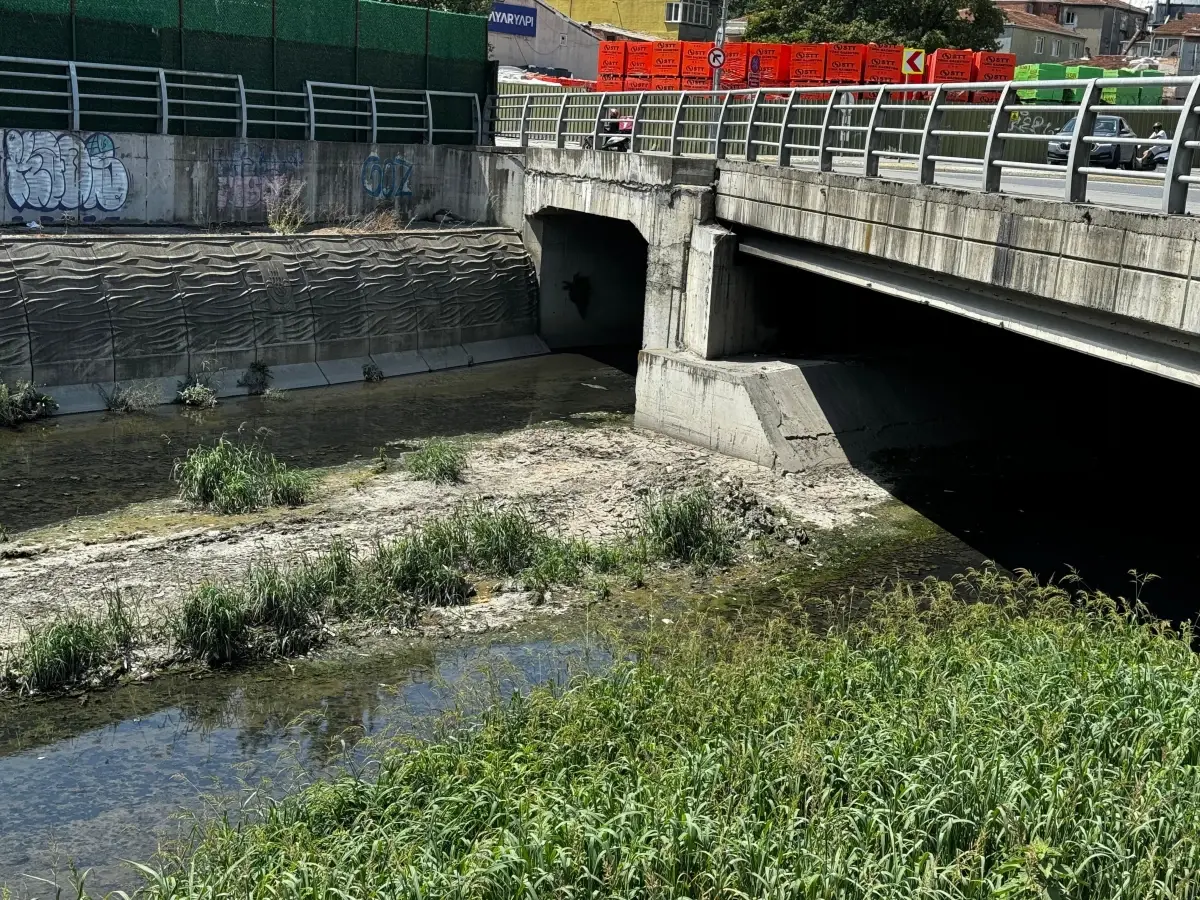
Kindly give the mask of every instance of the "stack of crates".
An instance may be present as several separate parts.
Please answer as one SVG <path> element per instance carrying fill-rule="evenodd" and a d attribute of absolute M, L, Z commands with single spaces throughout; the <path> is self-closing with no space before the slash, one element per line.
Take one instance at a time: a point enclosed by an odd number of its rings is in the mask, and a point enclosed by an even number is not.
<path fill-rule="evenodd" d="M 712 89 L 713 75 L 708 60 L 709 53 L 715 45 L 711 42 L 702 42 L 688 41 L 683 43 L 681 71 L 681 90 L 690 90 L 707 91 Z"/>
<path fill-rule="evenodd" d="M 1039 63 L 1037 64 L 1026 64 L 1017 66 L 1014 72 L 1014 81 L 1048 81 L 1067 80 L 1066 67 L 1056 64 Z M 1039 88 L 1024 89 L 1018 88 L 1017 95 L 1022 101 L 1031 101 L 1062 102 L 1065 93 L 1062 89 Z"/>
<path fill-rule="evenodd" d="M 627 41 L 606 41 L 599 44 L 597 72 L 597 89 L 601 91 L 616 92 L 623 90 L 623 83 L 626 71 L 626 53 Z"/>
<path fill-rule="evenodd" d="M 1104 70 L 1098 67 L 1090 66 L 1071 66 L 1066 69 L 1066 79 L 1086 81 L 1104 76 Z M 1073 88 L 1066 91 L 1066 99 L 1071 102 L 1082 102 L 1083 88 Z"/>
<path fill-rule="evenodd" d="M 652 61 L 652 42 L 638 41 L 628 43 L 626 54 L 626 72 L 623 86 L 625 91 L 646 91 L 651 90 L 652 84 L 651 67 Z"/>
<path fill-rule="evenodd" d="M 1140 89 L 1136 87 L 1123 86 L 1101 87 L 1101 101 L 1106 104 L 1125 105 L 1135 105 L 1139 104 Z M 1104 70 L 1103 78 L 1129 78 L 1138 77 L 1138 73 L 1129 69 L 1118 69 L 1114 70 Z"/>
<path fill-rule="evenodd" d="M 682 65 L 682 41 L 656 41 L 651 44 L 651 89 L 657 91 L 679 91 Z"/>

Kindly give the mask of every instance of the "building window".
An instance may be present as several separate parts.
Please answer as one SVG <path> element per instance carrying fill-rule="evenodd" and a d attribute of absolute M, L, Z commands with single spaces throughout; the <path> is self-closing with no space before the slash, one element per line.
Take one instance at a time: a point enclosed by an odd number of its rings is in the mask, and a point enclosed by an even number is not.
<path fill-rule="evenodd" d="M 1153 56 L 1159 56 L 1163 55 L 1163 49 L 1164 41 L 1161 37 L 1153 41 Z"/>
<path fill-rule="evenodd" d="M 1042 36 L 1037 36 L 1035 42 L 1035 47 L 1034 51 L 1035 55 L 1041 55 L 1044 53 L 1045 45 L 1045 38 Z"/>
<path fill-rule="evenodd" d="M 688 24 L 703 27 L 710 27 L 712 22 L 712 5 L 706 0 L 684 0 L 684 2 L 672 2 L 666 4 L 665 21 L 670 24 Z"/>
<path fill-rule="evenodd" d="M 1054 58 L 1058 58 L 1061 54 L 1061 49 L 1062 41 L 1059 39 L 1054 39 L 1051 43 L 1051 56 Z"/>
<path fill-rule="evenodd" d="M 1065 10 L 1063 16 L 1063 24 L 1068 25 L 1075 25 L 1077 21 L 1075 10 Z"/>
<path fill-rule="evenodd" d="M 1079 46 L 1078 42 L 1072 41 L 1070 44 L 1070 55 L 1073 60 L 1079 58 Z"/>

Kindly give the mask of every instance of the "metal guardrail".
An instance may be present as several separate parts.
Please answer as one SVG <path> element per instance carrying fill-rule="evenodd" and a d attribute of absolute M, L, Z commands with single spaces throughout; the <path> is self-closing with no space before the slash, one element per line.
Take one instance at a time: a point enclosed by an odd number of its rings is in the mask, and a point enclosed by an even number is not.
<path fill-rule="evenodd" d="M 242 75 L 0 56 L 0 113 L 14 114 L 41 127 L 57 127 L 71 131 L 108 129 L 116 119 L 129 125 L 124 131 L 171 134 L 191 123 L 204 123 L 243 139 L 268 130 L 275 136 L 307 140 L 342 139 L 351 132 L 356 140 L 433 143 L 448 135 L 469 135 L 473 143 L 482 143 L 483 124 L 478 97 L 470 93 L 397 89 L 307 81 L 302 93 L 246 88 Z M 453 127 L 442 122 L 466 123 L 472 127 Z"/>
<path fill-rule="evenodd" d="M 881 159 L 899 160 L 915 166 L 919 184 L 933 184 L 939 163 L 978 168 L 980 191 L 1000 192 L 1002 175 L 1006 170 L 1062 173 L 1064 201 L 1087 202 L 1088 176 L 1107 171 L 1091 164 L 1094 144 L 1151 146 L 1148 137 L 1092 135 L 1097 116 L 1153 113 L 1174 137 L 1156 143 L 1170 144 L 1170 158 L 1162 171 L 1124 171 L 1123 176 L 1162 184 L 1162 212 L 1184 214 L 1189 186 L 1200 182 L 1192 173 L 1193 163 L 1200 163 L 1200 77 L 1148 77 L 1058 81 L 780 88 L 690 92 L 550 93 L 539 91 L 500 94 L 492 100 L 492 130 L 498 142 L 527 146 L 595 146 L 608 109 L 634 120 L 628 151 L 663 155 L 732 158 L 832 171 L 835 160 L 860 159 L 862 175 L 877 178 Z M 1104 88 L 1173 88 L 1181 104 L 1123 105 L 1100 102 Z M 1065 164 L 1006 158 L 1005 147 L 1014 142 L 1067 145 Z M 1009 127 L 1031 112 L 1075 115 L 1077 125 L 1069 135 Z M 1077 93 L 1080 99 L 1033 103 L 1023 102 L 1017 91 Z"/>

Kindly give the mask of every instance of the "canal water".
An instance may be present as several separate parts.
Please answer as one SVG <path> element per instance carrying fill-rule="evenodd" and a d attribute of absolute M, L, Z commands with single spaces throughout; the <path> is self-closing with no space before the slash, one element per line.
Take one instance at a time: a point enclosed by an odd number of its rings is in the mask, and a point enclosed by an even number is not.
<path fill-rule="evenodd" d="M 372 740 L 392 730 L 429 734 L 438 715 L 460 708 L 468 718 L 486 699 L 605 665 L 608 658 L 587 632 L 572 628 L 557 634 L 433 645 L 393 655 L 288 664 L 203 678 L 169 677 L 138 687 L 17 707 L 0 705 L 0 884 L 18 896 L 50 897 L 70 879 L 70 866 L 88 870 L 90 891 L 135 887 L 138 879 L 121 860 L 149 860 L 160 841 L 187 836 L 189 824 L 175 817 L 237 807 L 260 784 L 279 791 L 296 778 L 319 777 L 364 763 Z M 1012 436 L 940 451 L 894 454 L 865 466 L 929 532 L 918 547 L 882 542 L 848 550 L 816 541 L 786 584 L 834 592 L 877 585 L 885 577 L 945 576 L 988 559 L 1050 575 L 1076 567 L 1090 586 L 1117 594 L 1130 593 L 1129 568 L 1165 576 L 1144 597 L 1160 613 L 1181 617 L 1193 614 L 1200 550 L 1169 510 L 1194 508 L 1196 489 L 1173 468 L 1184 460 L 1130 442 L 1118 456 L 1109 441 L 1078 422 L 1058 431 L 1014 428 Z M 42 526 L 173 494 L 169 467 L 188 447 L 239 430 L 258 433 L 274 452 L 302 466 L 336 465 L 370 455 L 384 443 L 436 435 L 499 431 L 566 417 L 633 412 L 632 370 L 580 355 L 558 355 L 384 382 L 298 392 L 286 402 L 228 401 L 206 415 L 161 408 L 146 416 L 82 416 L 0 434 L 0 520 L 11 530 Z M 822 581 L 820 566 L 838 571 Z M 740 598 L 724 597 L 734 611 Z"/>

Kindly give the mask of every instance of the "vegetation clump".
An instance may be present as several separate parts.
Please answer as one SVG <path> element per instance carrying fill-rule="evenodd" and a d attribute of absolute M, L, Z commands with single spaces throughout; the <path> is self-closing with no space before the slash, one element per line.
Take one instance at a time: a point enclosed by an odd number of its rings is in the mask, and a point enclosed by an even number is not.
<path fill-rule="evenodd" d="M 250 363 L 237 382 L 238 386 L 246 388 L 250 395 L 263 395 L 268 391 L 270 383 L 274 377 L 269 366 L 261 360 L 256 360 Z"/>
<path fill-rule="evenodd" d="M 96 385 L 108 411 L 128 414 L 145 412 L 159 404 L 159 391 L 152 381 L 126 384 L 116 383 L 110 391 L 101 385 Z"/>
<path fill-rule="evenodd" d="M 279 461 L 272 454 L 256 444 L 243 445 L 222 438 L 214 445 L 190 449 L 185 459 L 176 462 L 173 477 L 180 486 L 180 499 L 196 507 L 210 508 L 224 514 L 237 514 L 272 506 L 297 506 L 307 502 L 316 482 L 311 473 L 294 469 Z"/>
<path fill-rule="evenodd" d="M 950 582 L 908 583 L 875 595 L 870 615 L 822 634 L 800 625 L 777 624 L 749 633 L 718 622 L 656 631 L 603 674 L 498 700 L 479 727 L 381 747 L 376 778 L 348 775 L 263 804 L 250 823 L 213 820 L 187 852 L 146 873 L 146 897 L 272 897 L 278 884 L 304 884 L 298 895 L 510 897 L 538 896 L 885 898 L 1095 897 L 1110 900 L 1194 896 L 1200 861 L 1200 781 L 1194 718 L 1200 705 L 1200 663 L 1190 647 L 1192 634 L 1122 615 L 1111 601 L 984 570 Z"/>
<path fill-rule="evenodd" d="M 674 495 L 656 494 L 646 501 L 641 516 L 641 528 L 650 554 L 658 559 L 677 560 L 694 564 L 701 568 L 709 568 L 729 564 L 734 554 L 734 537 L 731 528 L 723 519 L 712 492 L 706 488 L 698 488 Z"/>
<path fill-rule="evenodd" d="M 364 381 L 371 383 L 378 383 L 383 381 L 385 377 L 382 369 L 378 364 L 373 361 L 363 365 L 362 369 Z"/>
<path fill-rule="evenodd" d="M 186 379 L 178 384 L 176 398 L 179 403 L 192 409 L 210 409 L 217 405 L 220 383 L 218 375 L 218 368 L 214 360 L 205 359 L 199 371 L 192 372 Z"/>
<path fill-rule="evenodd" d="M 47 417 L 59 408 L 54 398 L 37 390 L 31 382 L 19 381 L 12 387 L 0 381 L 0 424 L 9 427 Z"/>
<path fill-rule="evenodd" d="M 466 450 L 459 444 L 443 439 L 437 438 L 429 441 L 424 447 L 407 455 L 404 460 L 405 468 L 413 478 L 440 484 L 461 482 L 467 456 Z"/>

